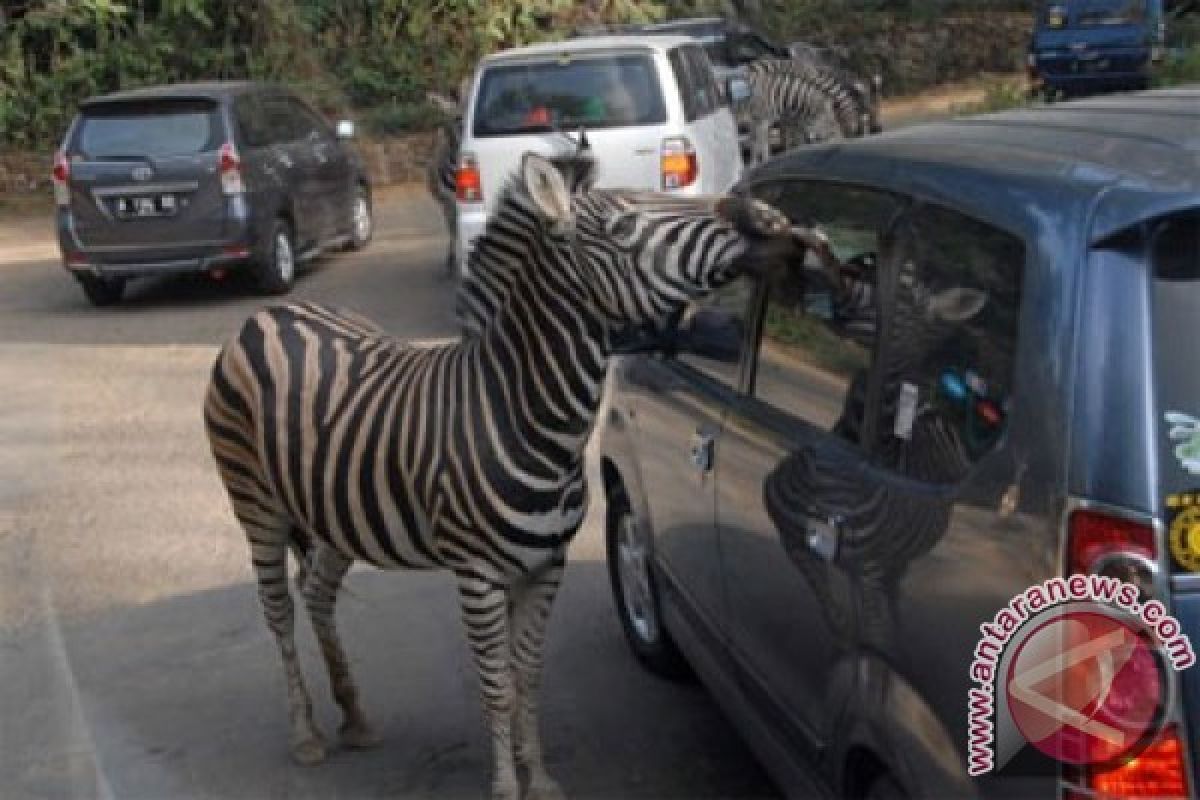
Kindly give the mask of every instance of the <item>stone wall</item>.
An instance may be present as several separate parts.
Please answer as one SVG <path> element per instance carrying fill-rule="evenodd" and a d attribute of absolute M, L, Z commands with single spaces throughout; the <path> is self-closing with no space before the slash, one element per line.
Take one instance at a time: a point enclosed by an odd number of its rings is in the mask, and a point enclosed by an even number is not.
<path fill-rule="evenodd" d="M 0 152 L 0 194 L 18 194 L 50 190 L 50 173 L 52 166 L 52 157 L 47 154 L 39 154 L 24 152 Z"/>

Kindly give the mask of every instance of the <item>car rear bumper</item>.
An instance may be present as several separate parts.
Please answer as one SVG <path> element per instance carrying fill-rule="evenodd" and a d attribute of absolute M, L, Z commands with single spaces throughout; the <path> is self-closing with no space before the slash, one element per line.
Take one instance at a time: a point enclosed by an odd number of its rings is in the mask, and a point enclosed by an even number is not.
<path fill-rule="evenodd" d="M 130 278 L 166 274 L 196 273 L 233 265 L 246 261 L 257 254 L 258 242 L 248 222 L 230 220 L 228 236 L 213 240 L 92 246 L 82 243 L 73 226 L 69 212 L 60 211 L 57 228 L 59 247 L 64 267 L 71 272 L 98 276 Z"/>

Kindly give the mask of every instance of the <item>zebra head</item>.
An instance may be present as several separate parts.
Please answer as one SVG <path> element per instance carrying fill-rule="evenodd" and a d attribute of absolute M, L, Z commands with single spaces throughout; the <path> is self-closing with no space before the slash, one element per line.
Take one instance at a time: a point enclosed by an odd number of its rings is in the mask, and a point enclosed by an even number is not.
<path fill-rule="evenodd" d="M 610 326 L 660 324 L 689 299 L 718 289 L 743 272 L 763 268 L 793 254 L 795 245 L 790 234 L 790 223 L 783 214 L 757 199 L 734 196 L 688 198 L 647 191 L 591 189 L 583 186 L 572 193 L 558 168 L 538 156 L 526 155 L 522 165 L 522 178 L 549 236 L 567 241 L 575 273 L 583 277 L 595 308 Z"/>

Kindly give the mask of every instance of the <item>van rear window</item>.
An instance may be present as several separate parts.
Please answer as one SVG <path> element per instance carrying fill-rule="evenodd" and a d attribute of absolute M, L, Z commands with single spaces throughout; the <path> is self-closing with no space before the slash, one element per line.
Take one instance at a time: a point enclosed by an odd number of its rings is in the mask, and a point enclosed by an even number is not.
<path fill-rule="evenodd" d="M 589 129 L 660 124 L 666 121 L 665 107 L 654 65 L 649 56 L 633 54 L 563 58 L 558 60 L 490 67 L 484 73 L 475 107 L 474 136 L 496 136 L 585 127 Z"/>
<path fill-rule="evenodd" d="M 221 142 L 220 129 L 215 102 L 190 100 L 182 102 L 172 101 L 103 104 L 85 108 L 72 150 L 90 159 L 159 157 L 189 155 L 216 150 Z"/>

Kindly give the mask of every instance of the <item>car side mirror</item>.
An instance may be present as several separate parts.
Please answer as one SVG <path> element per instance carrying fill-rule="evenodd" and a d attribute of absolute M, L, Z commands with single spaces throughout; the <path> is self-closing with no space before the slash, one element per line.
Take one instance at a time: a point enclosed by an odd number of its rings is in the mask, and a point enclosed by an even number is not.
<path fill-rule="evenodd" d="M 336 135 L 338 139 L 347 140 L 354 138 L 355 134 L 355 124 L 352 120 L 346 119 L 338 120 L 336 127 Z"/>
<path fill-rule="evenodd" d="M 727 82 L 727 95 L 732 105 L 737 105 L 749 100 L 751 94 L 751 90 L 748 82 L 743 78 L 735 76 L 729 78 Z"/>
<path fill-rule="evenodd" d="M 720 362 L 735 363 L 739 360 L 744 331 L 742 320 L 725 310 L 713 308 L 701 308 L 676 325 L 668 325 L 663 330 L 646 327 L 633 327 L 622 329 L 614 334 L 611 341 L 611 353 L 618 354 L 658 353 L 668 358 L 685 353 Z"/>

